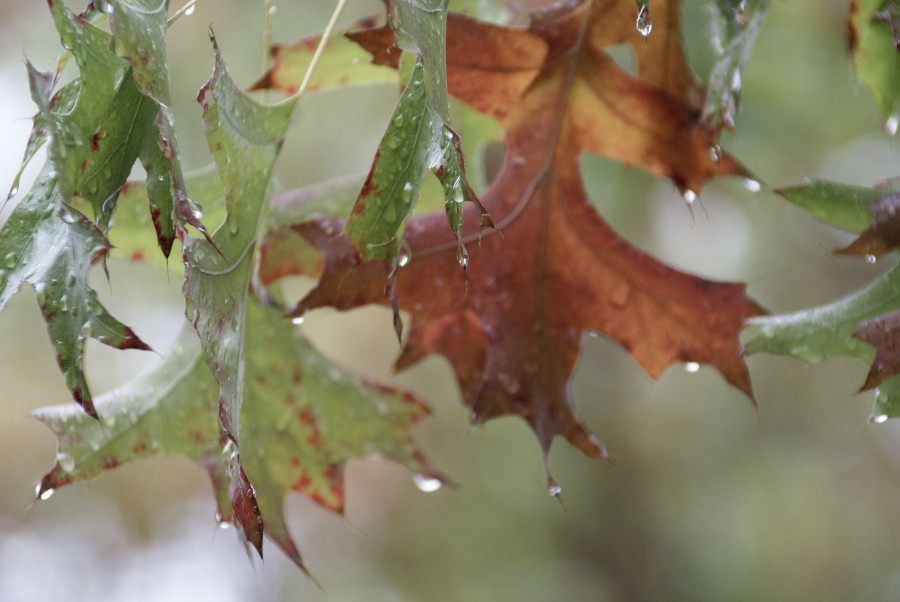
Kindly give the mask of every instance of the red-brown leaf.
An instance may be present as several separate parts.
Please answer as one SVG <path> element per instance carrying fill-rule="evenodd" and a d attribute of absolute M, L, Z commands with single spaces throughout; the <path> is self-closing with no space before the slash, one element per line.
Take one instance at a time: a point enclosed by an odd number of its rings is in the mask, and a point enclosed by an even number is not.
<path fill-rule="evenodd" d="M 745 296 L 743 285 L 711 282 L 669 268 L 625 242 L 600 218 L 583 189 L 578 162 L 582 151 L 598 153 L 670 178 L 682 189 L 696 191 L 713 176 L 745 173 L 738 163 L 725 154 L 717 164 L 709 151 L 717 142 L 699 122 L 699 95 L 678 43 L 677 2 L 653 2 L 654 30 L 647 43 L 634 30 L 635 4 L 624 0 L 596 1 L 537 19 L 529 30 L 501 29 L 456 16 L 448 19 L 448 78 L 451 94 L 504 122 L 508 152 L 502 171 L 482 200 L 497 224 L 497 232 L 476 232 L 474 215 L 467 213 L 468 277 L 457 268 L 456 243 L 441 214 L 412 218 L 404 235 L 412 251 L 412 262 L 397 275 L 398 304 L 412 315 L 412 328 L 397 367 L 404 368 L 428 353 L 441 353 L 451 362 L 475 421 L 512 413 L 523 417 L 535 431 L 545 453 L 558 433 L 590 457 L 606 458 L 606 452 L 575 415 L 570 394 L 570 380 L 585 332 L 601 333 L 622 344 L 651 377 L 658 377 L 676 360 L 714 365 L 730 383 L 751 396 L 751 386 L 737 336 L 745 318 L 763 311 Z M 321 281 L 295 311 L 327 305 L 347 309 L 369 303 L 384 303 L 385 267 L 375 262 L 358 264 L 348 241 L 332 235 L 341 225 L 325 217 L 296 228 L 327 257 Z M 639 78 L 625 74 L 602 48 L 627 41 L 635 45 Z M 394 58 L 386 31 L 355 35 L 380 61 Z M 489 48 L 496 35 L 516 47 L 545 49 L 539 53 L 472 52 L 472 47 Z"/>

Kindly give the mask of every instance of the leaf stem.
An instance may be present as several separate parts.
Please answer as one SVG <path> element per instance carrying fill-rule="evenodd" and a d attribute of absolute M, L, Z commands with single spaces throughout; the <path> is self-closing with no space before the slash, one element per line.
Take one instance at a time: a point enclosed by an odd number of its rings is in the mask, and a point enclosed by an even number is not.
<path fill-rule="evenodd" d="M 299 99 L 308 87 L 311 78 L 326 44 L 348 0 L 338 0 L 337 5 L 323 33 L 306 73 L 296 94 L 295 97 Z"/>

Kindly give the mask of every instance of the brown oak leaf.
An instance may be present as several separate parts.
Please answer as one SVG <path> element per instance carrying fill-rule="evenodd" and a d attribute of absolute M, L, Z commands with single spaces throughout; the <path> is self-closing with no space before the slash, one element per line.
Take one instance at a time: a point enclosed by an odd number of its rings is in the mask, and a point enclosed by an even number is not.
<path fill-rule="evenodd" d="M 501 172 L 482 199 L 498 229 L 478 232 L 476 216 L 467 211 L 465 237 L 471 253 L 467 276 L 457 266 L 456 242 L 442 213 L 411 218 L 404 235 L 412 252 L 410 263 L 398 271 L 396 294 L 400 307 L 411 314 L 411 330 L 396 368 L 403 369 L 429 353 L 440 353 L 450 361 L 475 422 L 511 413 L 523 417 L 535 432 L 546 455 L 555 436 L 561 435 L 591 458 L 606 458 L 607 452 L 575 415 L 569 382 L 586 332 L 600 333 L 622 344 L 651 377 L 657 378 L 675 361 L 706 363 L 718 369 L 730 383 L 752 397 L 750 381 L 737 336 L 745 318 L 764 312 L 744 295 L 744 285 L 712 282 L 668 268 L 619 237 L 600 217 L 584 191 L 578 161 L 583 151 L 604 155 L 672 179 L 681 190 L 696 191 L 713 176 L 746 173 L 730 155 L 709 152 L 717 142 L 699 120 L 702 91 L 687 68 L 679 40 L 678 2 L 653 2 L 654 31 L 646 41 L 635 30 L 636 6 L 631 0 L 565 2 L 560 9 L 535 16 L 528 29 L 499 28 L 452 14 L 448 20 L 447 79 L 451 95 L 500 120 L 506 131 L 507 154 Z M 295 307 L 295 316 L 321 305 L 347 309 L 370 303 L 385 303 L 385 266 L 378 262 L 360 263 L 350 243 L 342 237 L 340 220 L 321 217 L 294 228 L 325 254 L 325 264 L 319 284 Z M 386 28 L 352 34 L 381 63 L 393 64 L 399 55 Z M 637 77 L 625 73 L 603 49 L 630 42 L 637 58 Z M 506 52 L 503 47 L 531 49 L 527 52 Z"/>

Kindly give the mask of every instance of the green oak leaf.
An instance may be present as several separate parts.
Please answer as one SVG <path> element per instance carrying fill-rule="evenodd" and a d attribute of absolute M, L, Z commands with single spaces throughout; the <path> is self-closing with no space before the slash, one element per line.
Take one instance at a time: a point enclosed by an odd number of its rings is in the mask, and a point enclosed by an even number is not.
<path fill-rule="evenodd" d="M 147 172 L 147 187 L 152 217 L 160 248 L 167 258 L 176 237 L 177 224 L 191 224 L 208 239 L 208 232 L 201 221 L 202 212 L 198 203 L 189 196 L 180 159 L 170 92 L 167 56 L 168 0 L 103 0 L 100 4 L 102 9 L 110 15 L 110 24 L 113 35 L 112 46 L 116 54 L 127 60 L 133 69 L 135 82 L 140 91 L 154 106 L 154 125 L 150 129 L 140 150 L 142 162 Z"/>
<path fill-rule="evenodd" d="M 245 536 L 261 553 L 262 523 L 253 494 L 240 465 L 241 429 L 241 409 L 245 396 L 246 321 L 252 277 L 257 264 L 257 241 L 265 227 L 270 179 L 296 99 L 270 106 L 262 105 L 240 90 L 231 79 L 214 39 L 216 60 L 213 75 L 201 89 L 198 99 L 202 106 L 208 142 L 224 186 L 227 213 L 225 223 L 215 233 L 211 241 L 190 239 L 183 241 L 185 276 L 183 291 L 187 300 L 186 315 L 199 333 L 205 359 L 220 385 L 220 417 L 223 429 L 237 448 L 229 472 L 232 479 L 232 503 Z"/>
<path fill-rule="evenodd" d="M 900 2 L 896 0 L 854 0 L 850 15 L 851 33 L 851 49 L 860 79 L 871 89 L 886 120 L 886 129 L 890 136 L 896 134 L 900 120 L 900 44 L 898 40 L 898 23 L 900 23 Z"/>
<path fill-rule="evenodd" d="M 756 36 L 771 5 L 771 0 L 716 0 L 712 5 L 712 34 L 711 41 L 716 60 L 710 73 L 703 110 L 703 120 L 711 129 L 719 130 L 723 127 L 732 128 L 739 109 L 743 70 L 752 49 Z"/>
<path fill-rule="evenodd" d="M 367 179 L 346 223 L 345 232 L 364 259 L 380 259 L 396 263 L 403 244 L 400 234 L 417 198 L 426 169 L 431 169 L 440 181 L 445 195 L 445 208 L 458 241 L 458 258 L 463 269 L 467 264 L 467 256 L 461 239 L 463 202 L 474 202 L 481 212 L 481 225 L 491 225 L 490 219 L 466 179 L 459 137 L 443 120 L 428 95 L 423 59 L 417 58 L 409 80 L 390 121 Z"/>
<path fill-rule="evenodd" d="M 90 419 L 70 406 L 61 406 L 42 408 L 34 412 L 34 416 L 49 426 L 57 436 L 58 450 L 55 464 L 41 481 L 37 492 L 39 497 L 47 498 L 53 490 L 74 482 L 89 479 L 127 462 L 149 457 L 168 455 L 180 455 L 195 461 L 208 471 L 217 497 L 220 515 L 227 521 L 231 513 L 221 452 L 220 433 L 216 412 L 218 385 L 201 358 L 199 342 L 193 329 L 186 327 L 163 359 L 140 375 L 121 387 L 98 397 L 96 403 L 99 421 Z"/>
<path fill-rule="evenodd" d="M 87 338 L 93 338 L 112 347 L 142 349 L 149 349 L 131 330 L 112 317 L 100 303 L 95 292 L 86 284 L 89 268 L 105 257 L 109 250 L 109 243 L 98 227 L 81 213 L 65 203 L 53 166 L 49 161 L 27 195 L 16 207 L 0 232 L 0 311 L 25 282 L 31 284 L 34 288 L 60 368 L 76 402 L 92 416 L 96 414 L 84 373 L 84 347 Z"/>
<path fill-rule="evenodd" d="M 50 158 L 54 164 L 63 198 L 70 204 L 85 202 L 90 204 L 102 227 L 106 228 L 112 215 L 117 197 L 137 158 L 144 141 L 148 123 L 152 122 L 157 110 L 153 102 L 143 96 L 136 87 L 129 64 L 110 51 L 111 36 L 84 19 L 75 15 L 61 2 L 51 2 L 50 9 L 64 47 L 72 54 L 79 70 L 79 77 L 48 102 L 39 102 L 49 135 Z"/>
<path fill-rule="evenodd" d="M 253 297 L 247 302 L 246 351 L 244 358 L 244 400 L 240 410 L 240 463 L 253 489 L 266 533 L 290 557 L 302 567 L 300 556 L 284 521 L 283 508 L 284 498 L 289 491 L 298 491 L 325 507 L 340 513 L 344 507 L 343 468 L 349 459 L 382 456 L 403 464 L 415 473 L 430 478 L 440 478 L 429 466 L 409 435 L 409 430 L 430 412 L 427 407 L 412 395 L 370 384 L 339 369 L 292 332 L 282 312 L 262 306 Z"/>
<path fill-rule="evenodd" d="M 424 404 L 412 395 L 367 382 L 340 370 L 294 333 L 280 312 L 250 299 L 247 309 L 248 352 L 245 369 L 247 374 L 246 401 L 242 408 L 243 442 L 239 456 L 232 441 L 223 443 L 216 409 L 219 385 L 206 366 L 196 333 L 187 326 L 163 359 L 132 381 L 97 398 L 98 422 L 67 406 L 41 408 L 33 414 L 52 429 L 59 441 L 56 462 L 40 483 L 36 494 L 43 499 L 62 486 L 91 478 L 130 461 L 149 457 L 179 455 L 196 462 L 209 473 L 218 506 L 218 521 L 241 523 L 248 508 L 269 537 L 302 569 L 304 563 L 284 521 L 283 500 L 293 490 L 333 511 L 342 512 L 344 505 L 344 467 L 351 458 L 383 457 L 399 462 L 425 479 L 441 479 L 416 447 L 408 431 L 430 412 Z M 257 538 L 261 550 L 262 528 L 247 539 Z"/>

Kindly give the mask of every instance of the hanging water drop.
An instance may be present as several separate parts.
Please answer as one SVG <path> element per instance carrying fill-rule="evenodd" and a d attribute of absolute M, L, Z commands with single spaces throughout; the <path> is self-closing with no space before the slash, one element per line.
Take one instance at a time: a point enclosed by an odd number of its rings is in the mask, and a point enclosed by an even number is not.
<path fill-rule="evenodd" d="M 404 244 L 400 246 L 398 252 L 397 263 L 398 267 L 404 267 L 410 263 L 411 257 L 411 253 L 409 247 Z"/>
<path fill-rule="evenodd" d="M 49 499 L 53 495 L 55 491 L 52 487 L 42 491 L 42 485 L 38 484 L 36 491 L 36 495 L 40 500 L 45 501 Z"/>
<path fill-rule="evenodd" d="M 686 372 L 691 373 L 697 373 L 700 369 L 700 364 L 697 362 L 686 362 L 683 367 Z"/>
<path fill-rule="evenodd" d="M 295 317 L 291 320 L 293 325 L 298 325 L 298 326 L 303 324 L 305 320 L 305 316 L 302 315 L 300 316 Z"/>
<path fill-rule="evenodd" d="M 886 120 L 885 125 L 885 131 L 888 136 L 894 136 L 897 132 L 900 125 L 900 113 L 894 113 Z"/>
<path fill-rule="evenodd" d="M 876 416 L 871 419 L 871 422 L 879 424 L 886 422 L 888 420 L 888 416 L 886 414 L 882 414 L 877 416 Z"/>
<path fill-rule="evenodd" d="M 419 474 L 415 474 L 413 477 L 415 485 L 420 491 L 428 493 L 436 491 L 442 487 L 443 483 L 440 479 Z"/>
<path fill-rule="evenodd" d="M 877 261 L 877 257 L 874 255 L 869 254 L 865 255 L 864 260 L 865 262 L 871 264 L 875 264 Z"/>
<path fill-rule="evenodd" d="M 549 495 L 553 497 L 557 497 L 561 494 L 562 488 L 553 477 L 548 475 L 547 478 L 547 491 Z"/>
<path fill-rule="evenodd" d="M 195 12 L 196 4 L 192 4 L 185 10 L 184 14 L 185 16 L 189 16 L 193 14 Z"/>
<path fill-rule="evenodd" d="M 745 189 L 751 192 L 759 192 L 761 189 L 761 183 L 755 179 L 749 178 L 745 178 L 743 182 Z"/>
<path fill-rule="evenodd" d="M 652 24 L 647 3 L 640 5 L 636 21 L 636 30 L 645 38 L 649 36 L 652 30 Z"/>
<path fill-rule="evenodd" d="M 697 198 L 697 193 L 692 190 L 686 189 L 683 194 L 684 201 L 689 205 L 691 205 L 695 202 Z"/>
<path fill-rule="evenodd" d="M 458 247 L 457 256 L 458 262 L 461 268 L 465 271 L 467 271 L 468 265 L 468 254 L 466 248 L 463 246 Z"/>

